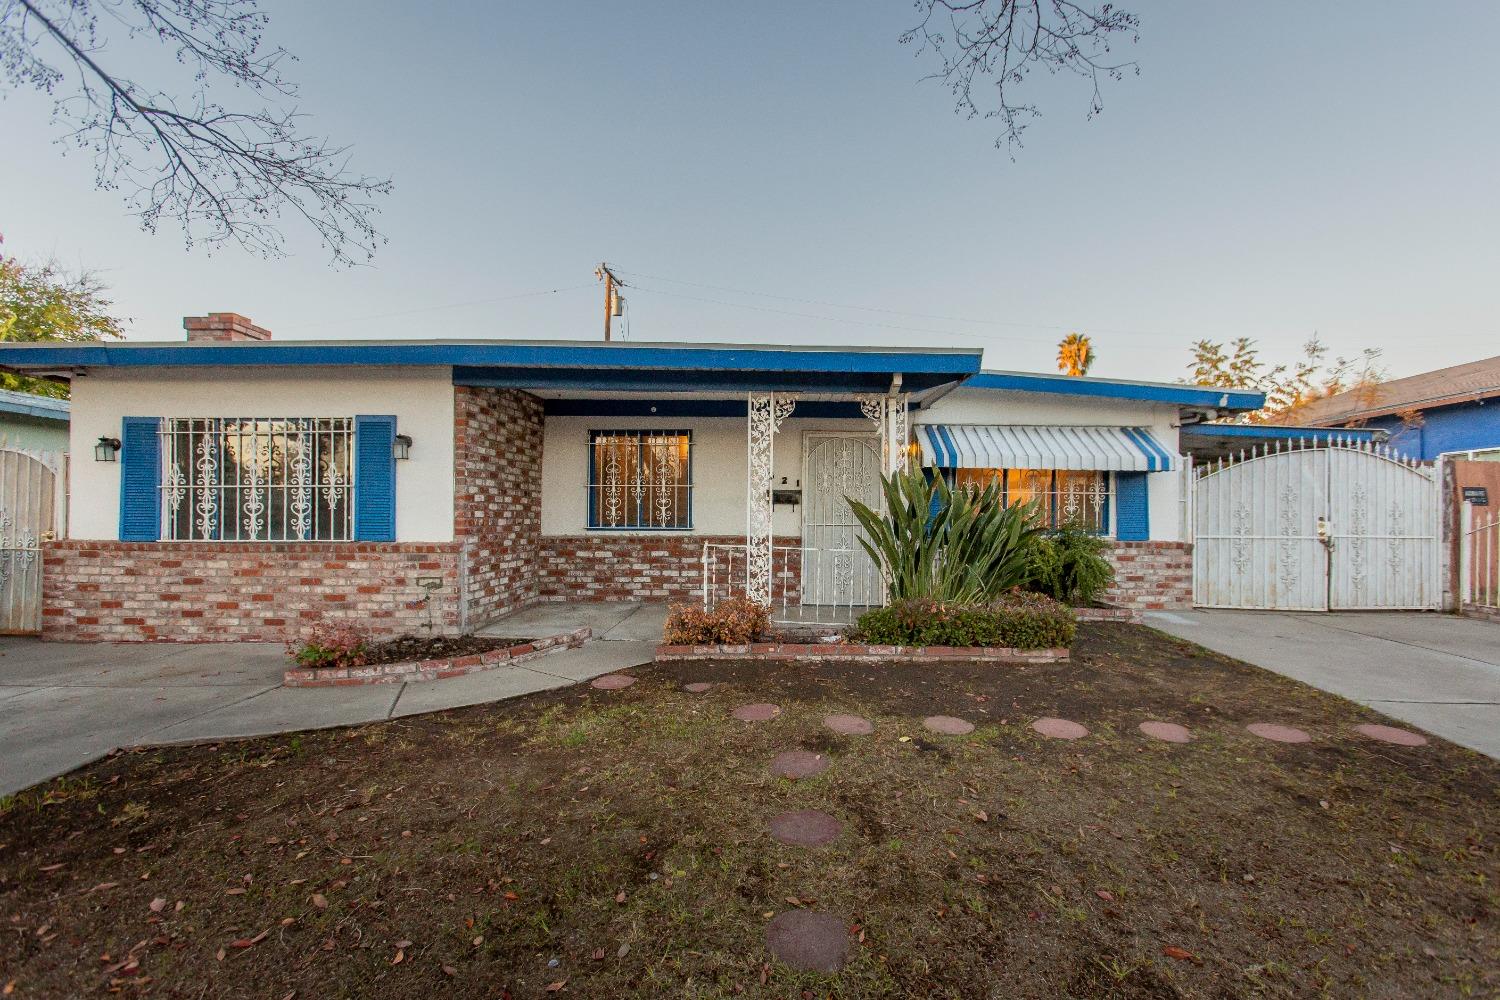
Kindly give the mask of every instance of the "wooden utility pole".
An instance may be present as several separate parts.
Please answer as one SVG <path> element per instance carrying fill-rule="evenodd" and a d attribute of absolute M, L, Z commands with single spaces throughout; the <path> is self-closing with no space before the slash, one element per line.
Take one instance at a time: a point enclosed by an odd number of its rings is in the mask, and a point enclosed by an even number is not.
<path fill-rule="evenodd" d="M 605 281 L 604 312 L 604 342 L 610 342 L 612 338 L 612 317 L 619 314 L 617 285 L 618 281 L 606 263 L 601 262 L 596 269 L 596 278 Z"/>

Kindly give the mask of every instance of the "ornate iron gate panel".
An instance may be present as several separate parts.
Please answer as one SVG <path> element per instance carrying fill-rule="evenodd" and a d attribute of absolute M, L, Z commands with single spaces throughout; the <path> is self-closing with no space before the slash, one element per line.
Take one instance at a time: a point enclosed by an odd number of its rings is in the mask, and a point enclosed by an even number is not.
<path fill-rule="evenodd" d="M 33 633 L 41 630 L 41 542 L 50 536 L 55 527 L 56 483 L 54 470 L 36 457 L 19 451 L 0 450 L 0 633 Z"/>
<path fill-rule="evenodd" d="M 808 433 L 805 438 L 802 582 L 802 604 L 824 606 L 865 606 L 881 604 L 883 583 L 878 567 L 858 541 L 861 530 L 847 501 L 852 497 L 878 510 L 882 509 L 880 441 L 872 436 Z"/>
<path fill-rule="evenodd" d="M 1335 448 L 1329 452 L 1330 511 L 1329 607 L 1336 610 L 1433 609 L 1441 606 L 1441 505 L 1437 470 L 1372 450 Z"/>
<path fill-rule="evenodd" d="M 1203 467 L 1193 486 L 1194 554 L 1194 602 L 1200 607 L 1279 610 L 1432 609 L 1440 605 L 1439 487 L 1435 471 L 1407 461 L 1376 445 L 1349 442 L 1320 447 L 1267 448 Z"/>

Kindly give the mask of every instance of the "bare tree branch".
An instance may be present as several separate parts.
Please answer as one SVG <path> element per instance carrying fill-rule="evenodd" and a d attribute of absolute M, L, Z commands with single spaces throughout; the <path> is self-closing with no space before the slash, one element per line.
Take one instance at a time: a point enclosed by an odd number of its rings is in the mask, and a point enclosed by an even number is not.
<path fill-rule="evenodd" d="M 1054 74 L 1065 72 L 1084 77 L 1093 88 L 1087 117 L 1092 118 L 1103 110 L 1101 83 L 1140 70 L 1134 61 L 1116 61 L 1111 54 L 1111 36 L 1122 34 L 1132 42 L 1138 41 L 1139 18 L 1108 3 L 1095 7 L 1066 0 L 914 0 L 921 22 L 901 35 L 902 44 L 915 44 L 918 55 L 935 54 L 940 67 L 926 78 L 943 80 L 956 98 L 956 111 L 965 117 L 999 118 L 1003 130 L 995 145 L 1005 147 L 1014 158 L 1030 120 L 1041 116 L 1035 104 L 1014 97 L 1034 68 L 1041 67 Z M 980 89 L 986 83 L 995 88 L 988 95 Z"/>
<path fill-rule="evenodd" d="M 252 0 L 0 0 L 0 72 L 10 84 L 56 95 L 71 78 L 72 89 L 55 100 L 54 119 L 67 127 L 67 139 L 96 155 L 98 186 L 121 191 L 146 230 L 154 232 L 163 218 L 176 220 L 191 247 L 197 239 L 212 245 L 231 240 L 269 257 L 286 254 L 280 225 L 285 214 L 302 219 L 317 232 L 336 265 L 368 260 L 383 239 L 373 226 L 374 196 L 390 192 L 390 181 L 349 172 L 348 149 L 299 132 L 300 112 L 279 102 L 295 102 L 296 88 L 279 73 L 282 62 L 292 57 L 283 49 L 260 48 L 267 19 Z M 190 93 L 183 99 L 143 86 L 103 65 L 101 53 L 109 39 L 101 29 L 101 18 L 126 41 L 138 39 L 168 47 L 191 75 Z M 229 111 L 208 96 L 214 81 L 227 81 L 267 100 L 258 110 Z"/>

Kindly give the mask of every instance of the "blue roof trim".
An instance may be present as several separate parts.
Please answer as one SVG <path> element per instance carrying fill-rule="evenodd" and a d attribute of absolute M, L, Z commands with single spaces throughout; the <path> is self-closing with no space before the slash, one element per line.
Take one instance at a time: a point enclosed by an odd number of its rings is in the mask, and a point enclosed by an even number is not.
<path fill-rule="evenodd" d="M 1048 393 L 1064 395 L 1125 399 L 1236 410 L 1255 410 L 1264 405 L 1265 395 L 1258 392 L 1198 386 L 1121 381 L 1013 372 L 982 371 L 967 380 L 965 386 L 985 389 Z"/>
<path fill-rule="evenodd" d="M 275 342 L 220 344 L 0 345 L 0 365 L 11 367 L 169 367 L 297 365 L 438 365 L 495 367 L 589 369 L 780 371 L 815 373 L 920 373 L 962 376 L 979 371 L 980 351 L 862 351 L 698 345 L 623 345 L 517 342 L 429 342 L 423 343 L 366 341 L 357 343 Z"/>
<path fill-rule="evenodd" d="M 1297 427 L 1285 425 L 1204 423 L 1200 424 L 1184 424 L 1180 429 L 1179 435 L 1193 437 L 1230 437 L 1256 439 L 1308 439 L 1318 441 L 1341 439 L 1364 441 L 1380 439 L 1386 433 L 1380 428 Z"/>
<path fill-rule="evenodd" d="M 748 412 L 746 399 L 683 399 L 679 398 L 643 399 L 571 399 L 544 399 L 543 404 L 546 416 L 635 417 L 679 418 L 684 417 L 734 417 L 744 419 Z M 859 403 L 832 401 L 799 401 L 790 418 L 862 418 Z"/>
<path fill-rule="evenodd" d="M 0 390 L 0 412 L 66 424 L 70 421 L 70 403 L 66 400 L 10 390 Z"/>

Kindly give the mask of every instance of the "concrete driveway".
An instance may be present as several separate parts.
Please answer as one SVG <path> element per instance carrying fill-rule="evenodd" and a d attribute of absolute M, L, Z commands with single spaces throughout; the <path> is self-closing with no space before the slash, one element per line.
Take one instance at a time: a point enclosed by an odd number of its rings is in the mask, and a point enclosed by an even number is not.
<path fill-rule="evenodd" d="M 662 607 L 623 602 L 609 606 L 537 605 L 491 627 L 500 634 L 543 635 L 591 625 L 596 639 L 574 649 L 445 681 L 335 688 L 285 688 L 281 682 L 287 659 L 280 644 L 66 644 L 0 636 L 0 794 L 8 794 L 69 771 L 121 747 L 254 736 L 361 723 L 493 701 L 578 682 L 650 661 L 666 612 Z"/>
<path fill-rule="evenodd" d="M 1431 613 L 1376 612 L 1307 613 L 1196 611 L 1147 614 L 1145 623 L 1173 635 L 1353 700 L 1434 734 L 1500 759 L 1500 624 Z"/>

